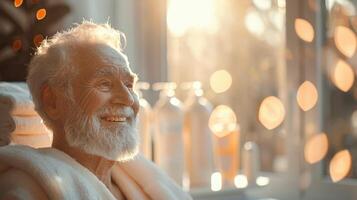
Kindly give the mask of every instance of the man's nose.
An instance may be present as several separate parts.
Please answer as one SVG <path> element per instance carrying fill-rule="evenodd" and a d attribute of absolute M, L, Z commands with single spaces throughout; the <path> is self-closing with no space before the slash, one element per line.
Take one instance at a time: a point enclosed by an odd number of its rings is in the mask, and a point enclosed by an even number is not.
<path fill-rule="evenodd" d="M 117 104 L 122 104 L 128 106 L 129 106 L 133 105 L 135 100 L 133 95 L 130 91 L 124 84 L 120 84 L 119 86 L 113 88 L 113 92 L 112 103 Z"/>

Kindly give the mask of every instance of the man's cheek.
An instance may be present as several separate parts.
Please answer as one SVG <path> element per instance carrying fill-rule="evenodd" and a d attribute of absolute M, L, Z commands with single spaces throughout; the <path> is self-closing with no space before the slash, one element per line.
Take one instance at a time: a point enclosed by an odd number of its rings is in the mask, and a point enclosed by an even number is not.
<path fill-rule="evenodd" d="M 84 110 L 86 114 L 91 115 L 92 115 L 100 108 L 105 104 L 105 102 L 109 100 L 109 95 L 101 94 L 99 93 L 101 92 L 92 91 L 90 93 L 82 97 L 81 102 L 79 106 Z"/>

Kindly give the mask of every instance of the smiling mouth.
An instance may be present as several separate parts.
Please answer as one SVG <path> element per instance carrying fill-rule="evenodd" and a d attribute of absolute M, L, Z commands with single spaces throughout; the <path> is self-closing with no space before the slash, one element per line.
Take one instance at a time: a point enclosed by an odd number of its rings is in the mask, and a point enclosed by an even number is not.
<path fill-rule="evenodd" d="M 127 118 L 126 117 L 112 116 L 104 116 L 106 117 L 101 117 L 101 119 L 107 122 L 126 122 L 127 120 Z"/>

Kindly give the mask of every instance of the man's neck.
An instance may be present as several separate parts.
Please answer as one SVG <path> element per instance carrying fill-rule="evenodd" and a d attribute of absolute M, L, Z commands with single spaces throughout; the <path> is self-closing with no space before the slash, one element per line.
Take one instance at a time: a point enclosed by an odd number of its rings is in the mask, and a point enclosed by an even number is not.
<path fill-rule="evenodd" d="M 96 175 L 98 179 L 102 181 L 105 185 L 110 184 L 111 178 L 111 171 L 115 163 L 115 161 L 109 160 L 103 157 L 98 156 L 90 154 L 87 153 L 77 148 L 69 146 L 69 145 L 65 139 L 65 133 L 63 132 L 59 133 L 56 131 L 54 131 L 54 138 L 53 142 L 52 147 L 64 152 L 65 153 L 74 159 L 78 162 L 83 166 L 90 170 L 92 173 Z"/>

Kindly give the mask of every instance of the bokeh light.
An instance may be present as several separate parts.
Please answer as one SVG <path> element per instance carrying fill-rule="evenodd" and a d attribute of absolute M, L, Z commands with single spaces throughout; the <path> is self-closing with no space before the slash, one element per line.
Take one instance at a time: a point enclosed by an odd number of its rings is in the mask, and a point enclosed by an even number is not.
<path fill-rule="evenodd" d="M 213 111 L 210 116 L 209 121 L 209 127 L 213 133 L 219 137 L 223 137 L 228 134 L 237 129 L 237 121 L 236 116 L 233 110 L 229 107 L 225 105 L 218 105 Z"/>
<path fill-rule="evenodd" d="M 328 139 L 325 133 L 322 133 L 315 135 L 310 138 L 309 139 L 306 143 L 304 149 L 304 154 L 306 162 L 312 164 L 316 163 L 320 161 L 324 158 L 327 153 L 328 149 Z"/>
<path fill-rule="evenodd" d="M 253 34 L 260 37 L 264 33 L 265 27 L 264 21 L 263 20 L 259 14 L 258 10 L 252 9 L 247 12 L 247 13 L 244 20 L 246 28 Z"/>
<path fill-rule="evenodd" d="M 299 38 L 307 42 L 312 42 L 314 38 L 314 29 L 312 25 L 307 20 L 299 18 L 298 18 L 296 19 L 295 20 L 295 30 Z"/>
<path fill-rule="evenodd" d="M 266 128 L 270 130 L 275 128 L 279 126 L 283 121 L 285 117 L 285 109 L 280 99 L 274 96 L 269 96 L 264 99 L 261 104 L 259 110 L 258 117 L 261 124 Z"/>
<path fill-rule="evenodd" d="M 350 172 L 352 161 L 351 155 L 349 151 L 347 150 L 342 150 L 335 154 L 330 163 L 329 168 L 330 175 L 333 182 L 337 182 L 345 178 L 348 174 Z"/>
<path fill-rule="evenodd" d="M 37 9 L 36 16 L 37 20 L 43 20 L 46 16 L 47 12 L 46 9 L 42 8 L 38 10 Z"/>
<path fill-rule="evenodd" d="M 23 0 L 14 0 L 14 5 L 15 7 L 19 7 L 23 4 Z"/>
<path fill-rule="evenodd" d="M 267 10 L 271 9 L 272 5 L 272 1 L 270 0 L 263 0 L 265 1 L 259 0 L 254 0 L 252 1 L 255 6 L 256 7 L 261 10 Z"/>
<path fill-rule="evenodd" d="M 36 47 L 37 45 L 37 47 L 41 45 L 41 43 L 44 39 L 43 35 L 42 34 L 38 34 L 34 36 L 33 41 L 35 45 Z"/>
<path fill-rule="evenodd" d="M 334 35 L 334 39 L 336 47 L 341 53 L 348 57 L 352 57 L 354 55 L 356 48 L 357 43 L 355 34 L 354 33 L 352 30 L 346 27 L 342 26 L 337 26 L 335 29 Z"/>
<path fill-rule="evenodd" d="M 222 176 L 220 172 L 214 172 L 211 176 L 211 190 L 214 191 L 218 191 L 222 189 Z"/>
<path fill-rule="evenodd" d="M 235 175 L 234 181 L 234 185 L 238 188 L 244 188 L 248 186 L 248 181 L 246 176 L 241 174 L 240 174 L 236 176 Z"/>
<path fill-rule="evenodd" d="M 12 48 L 14 52 L 15 50 L 15 52 L 20 50 L 22 47 L 22 41 L 19 39 L 15 39 L 12 44 Z"/>
<path fill-rule="evenodd" d="M 217 93 L 222 93 L 228 90 L 231 86 L 232 82 L 232 78 L 229 72 L 225 70 L 218 70 L 211 75 L 210 80 L 210 85 L 213 91 Z"/>
<path fill-rule="evenodd" d="M 259 176 L 258 178 L 257 176 L 256 183 L 258 186 L 265 186 L 269 184 L 270 183 L 270 179 L 267 177 Z"/>
<path fill-rule="evenodd" d="M 305 81 L 304 83 L 299 86 L 297 93 L 297 101 L 299 106 L 303 111 L 307 111 L 313 108 L 316 104 L 318 100 L 318 93 L 316 88 L 313 83 L 312 83 L 309 81 Z"/>
<path fill-rule="evenodd" d="M 354 80 L 354 73 L 352 68 L 349 64 L 342 60 L 339 60 L 336 64 L 335 68 L 333 69 L 332 80 L 336 87 L 342 91 L 344 92 L 348 92 L 351 88 L 353 86 Z"/>

